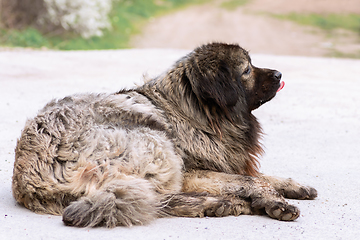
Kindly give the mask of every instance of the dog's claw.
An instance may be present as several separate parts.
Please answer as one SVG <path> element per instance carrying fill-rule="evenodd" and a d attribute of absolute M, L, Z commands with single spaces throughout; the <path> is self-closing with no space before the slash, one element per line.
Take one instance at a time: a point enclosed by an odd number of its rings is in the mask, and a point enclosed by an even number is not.
<path fill-rule="evenodd" d="M 300 214 L 300 212 L 298 208 L 292 205 L 287 204 L 283 203 L 275 203 L 277 204 L 269 209 L 265 209 L 268 215 L 273 218 L 284 221 L 292 221 L 298 218 Z"/>

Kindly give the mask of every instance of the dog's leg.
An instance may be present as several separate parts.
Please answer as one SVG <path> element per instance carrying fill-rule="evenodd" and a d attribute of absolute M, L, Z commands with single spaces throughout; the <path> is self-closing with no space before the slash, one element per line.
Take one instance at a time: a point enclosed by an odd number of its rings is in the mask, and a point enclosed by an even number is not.
<path fill-rule="evenodd" d="M 313 199 L 317 197 L 317 190 L 311 187 L 302 185 L 291 179 L 292 178 L 285 179 L 277 177 L 262 175 L 261 178 L 271 184 L 280 194 L 286 198 L 295 199 Z"/>
<path fill-rule="evenodd" d="M 160 212 L 160 216 L 168 216 L 195 217 L 202 217 L 206 216 L 213 217 L 221 217 L 231 215 L 237 216 L 241 214 L 246 214 L 248 215 L 258 213 L 256 214 L 261 214 L 251 207 L 251 203 L 249 199 L 243 199 L 237 196 L 231 194 L 224 196 L 206 193 L 186 192 L 187 193 L 181 193 L 165 195 L 162 201 L 162 207 Z"/>
<path fill-rule="evenodd" d="M 154 187 L 146 180 L 137 178 L 127 177 L 133 179 L 116 179 L 106 184 L 99 189 L 94 191 L 72 203 L 64 210 L 63 217 L 63 222 L 67 225 L 82 227 L 104 226 L 109 227 L 121 226 L 142 225 L 157 217 L 157 210 L 158 202 Z"/>
<path fill-rule="evenodd" d="M 264 210 L 270 217 L 285 221 L 294 220 L 299 217 L 299 210 L 294 206 L 288 204 L 282 196 L 266 181 L 260 178 L 254 177 L 208 171 L 195 170 L 185 173 L 183 189 L 184 192 L 207 192 L 214 195 L 221 196 L 226 199 L 226 196 L 233 195 L 237 196 L 243 199 L 247 199 L 251 202 L 250 207 L 251 207 L 250 212 Z"/>

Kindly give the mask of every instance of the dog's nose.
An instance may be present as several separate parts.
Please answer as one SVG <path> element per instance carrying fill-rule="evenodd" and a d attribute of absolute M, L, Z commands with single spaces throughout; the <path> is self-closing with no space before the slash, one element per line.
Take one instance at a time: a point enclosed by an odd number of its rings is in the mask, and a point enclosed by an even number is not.
<path fill-rule="evenodd" d="M 277 80 L 280 80 L 282 76 L 282 73 L 278 71 L 275 71 L 274 76 Z"/>

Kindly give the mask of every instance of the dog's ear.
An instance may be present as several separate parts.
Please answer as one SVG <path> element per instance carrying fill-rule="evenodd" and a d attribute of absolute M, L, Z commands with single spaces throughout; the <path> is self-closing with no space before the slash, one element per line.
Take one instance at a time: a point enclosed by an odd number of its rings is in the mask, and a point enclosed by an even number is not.
<path fill-rule="evenodd" d="M 215 104 L 222 109 L 230 108 L 234 106 L 237 102 L 239 100 L 240 88 L 239 84 L 238 84 L 240 76 L 234 70 L 231 66 L 228 66 L 227 62 L 223 60 L 216 59 L 215 61 L 193 61 L 187 68 L 187 77 L 189 78 L 193 91 L 202 102 L 206 104 Z"/>

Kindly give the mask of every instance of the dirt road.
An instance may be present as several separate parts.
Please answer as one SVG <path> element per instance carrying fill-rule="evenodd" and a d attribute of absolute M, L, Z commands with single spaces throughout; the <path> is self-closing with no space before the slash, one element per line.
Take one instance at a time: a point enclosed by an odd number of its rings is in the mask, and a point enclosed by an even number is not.
<path fill-rule="evenodd" d="M 246 5 L 229 11 L 220 7 L 221 1 L 216 1 L 210 4 L 196 6 L 168 15 L 152 19 L 144 28 L 142 34 L 135 36 L 131 42 L 132 46 L 138 48 L 180 48 L 191 49 L 201 44 L 214 41 L 235 42 L 254 53 L 276 54 L 283 55 L 326 56 L 333 56 L 338 53 L 349 54 L 360 51 L 360 43 L 359 36 L 355 33 L 343 30 L 337 30 L 330 34 L 315 27 L 301 26 L 292 22 L 276 19 L 264 13 L 287 13 L 294 12 L 317 13 L 360 13 L 360 4 L 358 0 L 300 0 L 294 1 L 290 0 L 254 0 Z"/>

